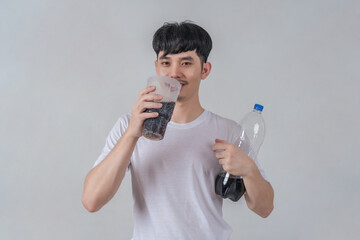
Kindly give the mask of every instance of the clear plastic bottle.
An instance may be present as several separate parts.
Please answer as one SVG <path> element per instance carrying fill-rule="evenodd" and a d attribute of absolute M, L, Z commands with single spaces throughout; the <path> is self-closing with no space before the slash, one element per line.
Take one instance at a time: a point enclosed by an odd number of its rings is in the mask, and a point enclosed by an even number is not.
<path fill-rule="evenodd" d="M 261 114 L 263 109 L 263 106 L 259 104 L 255 104 L 253 111 L 246 114 L 243 118 L 240 123 L 242 128 L 240 135 L 240 141 L 238 147 L 247 154 L 250 158 L 255 159 L 259 151 L 264 139 L 265 135 L 265 123 L 263 118 Z M 246 190 L 241 176 L 234 176 L 224 171 L 218 175 L 215 181 L 215 192 L 219 195 L 224 198 L 228 198 L 233 201 L 238 201 L 245 192 Z"/>

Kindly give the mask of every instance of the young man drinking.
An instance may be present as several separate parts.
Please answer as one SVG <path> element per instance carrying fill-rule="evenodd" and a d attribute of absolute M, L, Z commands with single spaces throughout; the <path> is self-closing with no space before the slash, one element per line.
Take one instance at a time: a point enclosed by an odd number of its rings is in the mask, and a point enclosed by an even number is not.
<path fill-rule="evenodd" d="M 86 209 L 91 212 L 97 211 L 111 199 L 119 188 L 127 169 L 131 172 L 134 206 L 134 227 L 133 240 L 170 239 L 230 239 L 231 228 L 222 218 L 222 207 L 223 199 L 215 193 L 215 179 L 222 169 L 235 176 L 242 176 L 246 188 L 245 199 L 248 207 L 262 217 L 267 217 L 273 209 L 273 190 L 269 182 L 264 179 L 263 172 L 256 162 L 237 147 L 241 127 L 234 121 L 224 118 L 204 109 L 201 105 L 199 99 L 200 82 L 209 76 L 212 66 L 207 60 L 212 47 L 212 41 L 208 33 L 198 25 L 188 22 L 166 23 L 153 36 L 153 47 L 156 54 L 155 69 L 157 74 L 174 78 L 182 85 L 171 120 L 168 124 L 164 139 L 160 141 L 153 141 L 142 137 L 143 120 L 158 117 L 156 112 L 148 113 L 144 110 L 152 108 L 161 108 L 162 104 L 154 101 L 161 101 L 162 96 L 148 93 L 155 91 L 155 87 L 148 87 L 142 90 L 130 114 L 121 116 L 109 134 L 104 148 L 85 180 L 82 202 Z"/>

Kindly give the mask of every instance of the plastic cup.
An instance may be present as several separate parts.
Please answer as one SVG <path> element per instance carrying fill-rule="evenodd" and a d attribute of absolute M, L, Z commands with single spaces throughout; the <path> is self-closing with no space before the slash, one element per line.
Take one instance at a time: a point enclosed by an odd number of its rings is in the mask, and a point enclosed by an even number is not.
<path fill-rule="evenodd" d="M 158 94 L 162 96 L 162 100 L 157 102 L 162 103 L 162 108 L 158 109 L 148 109 L 144 112 L 157 112 L 159 113 L 158 117 L 146 119 L 144 122 L 142 135 L 145 137 L 152 140 L 162 140 L 164 137 L 166 129 L 168 123 L 171 119 L 173 112 L 179 93 L 181 89 L 181 84 L 175 79 L 169 77 L 163 76 L 153 76 L 148 79 L 147 86 L 156 86 L 156 90 L 149 94 Z"/>

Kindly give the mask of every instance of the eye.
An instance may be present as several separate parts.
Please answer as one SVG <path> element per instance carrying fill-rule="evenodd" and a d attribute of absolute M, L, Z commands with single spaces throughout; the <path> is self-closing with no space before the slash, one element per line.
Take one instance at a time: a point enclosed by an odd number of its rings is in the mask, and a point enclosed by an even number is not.
<path fill-rule="evenodd" d="M 165 61 L 161 62 L 162 67 L 163 66 L 167 66 L 170 65 L 170 62 L 166 61 Z"/>
<path fill-rule="evenodd" d="M 192 64 L 191 62 L 183 62 L 182 65 L 188 66 Z"/>

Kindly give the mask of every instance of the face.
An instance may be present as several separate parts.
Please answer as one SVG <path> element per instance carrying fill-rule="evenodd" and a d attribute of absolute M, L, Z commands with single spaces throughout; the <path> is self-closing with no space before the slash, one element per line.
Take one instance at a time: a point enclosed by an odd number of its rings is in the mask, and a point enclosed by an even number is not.
<path fill-rule="evenodd" d="M 184 52 L 176 54 L 169 54 L 165 56 L 163 51 L 159 51 L 158 58 L 155 62 L 156 73 L 159 75 L 166 76 L 173 78 L 179 81 L 182 86 L 178 99 L 179 102 L 188 101 L 192 100 L 197 99 L 200 85 L 200 81 L 204 79 L 209 75 L 211 68 L 211 64 L 208 62 L 202 64 L 200 59 L 195 50 L 193 51 Z"/>

